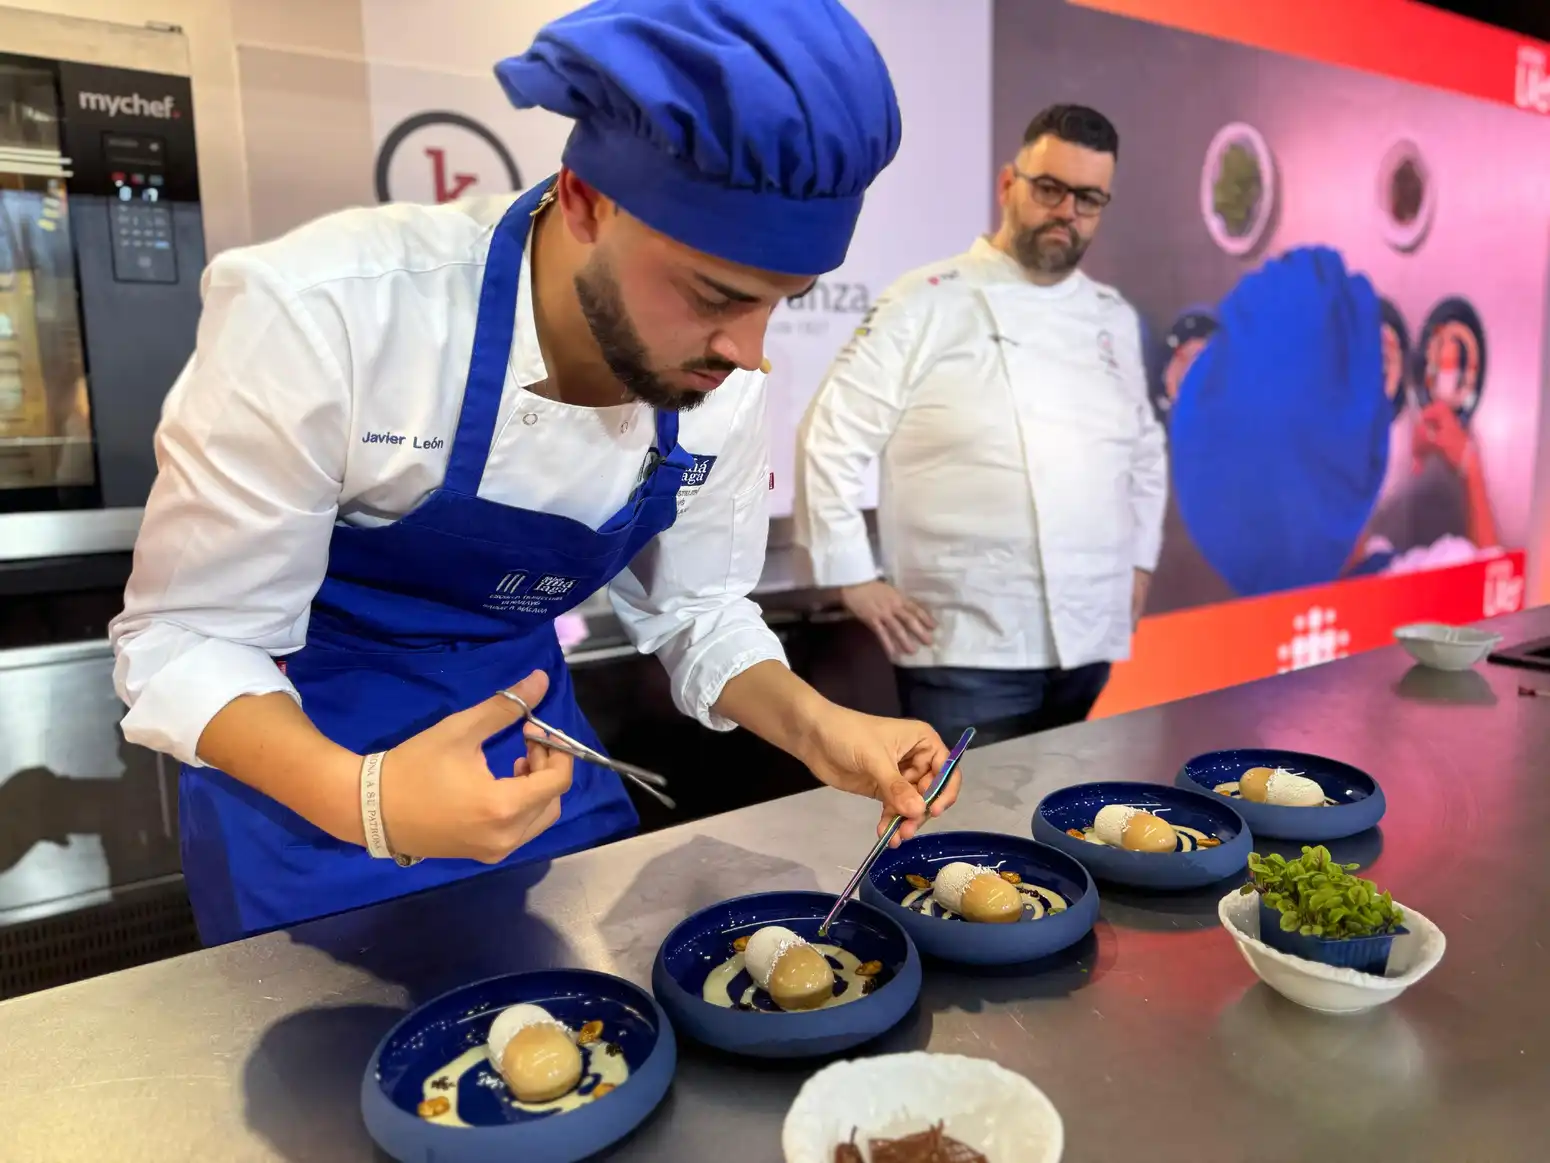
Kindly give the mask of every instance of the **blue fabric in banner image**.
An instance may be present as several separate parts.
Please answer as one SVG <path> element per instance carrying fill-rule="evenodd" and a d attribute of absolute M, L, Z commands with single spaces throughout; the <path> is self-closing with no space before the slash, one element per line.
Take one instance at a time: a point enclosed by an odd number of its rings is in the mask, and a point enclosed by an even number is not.
<path fill-rule="evenodd" d="M 1342 574 L 1373 511 L 1386 472 L 1393 407 L 1384 390 L 1379 298 L 1367 277 L 1349 272 L 1340 253 L 1324 246 L 1294 249 L 1242 277 L 1218 306 L 1218 328 L 1183 379 L 1170 424 L 1173 484 L 1180 515 L 1204 558 L 1241 597 L 1330 582 Z"/>

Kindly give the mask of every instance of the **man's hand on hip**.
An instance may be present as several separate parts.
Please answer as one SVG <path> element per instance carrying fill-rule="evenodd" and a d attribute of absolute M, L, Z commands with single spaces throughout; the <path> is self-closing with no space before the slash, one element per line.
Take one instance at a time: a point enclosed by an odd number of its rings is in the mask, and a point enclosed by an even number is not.
<path fill-rule="evenodd" d="M 1133 572 L 1133 583 L 1131 608 L 1132 618 L 1132 631 L 1134 632 L 1144 612 L 1152 576 L 1151 572 L 1136 568 Z"/>
<path fill-rule="evenodd" d="M 840 591 L 841 600 L 847 610 L 874 633 L 890 657 L 894 659 L 913 654 L 917 648 L 930 646 L 936 623 L 926 609 L 886 582 L 879 580 L 852 586 L 843 587 Z"/>

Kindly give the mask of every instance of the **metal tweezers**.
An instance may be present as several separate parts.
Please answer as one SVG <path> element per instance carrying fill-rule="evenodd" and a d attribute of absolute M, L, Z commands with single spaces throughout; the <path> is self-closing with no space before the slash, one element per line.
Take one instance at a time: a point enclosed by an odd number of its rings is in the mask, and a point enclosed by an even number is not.
<path fill-rule="evenodd" d="M 639 767 L 612 759 L 540 720 L 525 701 L 509 690 L 501 689 L 497 693 L 516 703 L 523 712 L 526 720 L 545 734 L 544 746 L 613 771 L 634 783 L 669 809 L 676 809 L 676 801 L 659 789 L 667 787 L 667 781 L 663 776 Z"/>
<path fill-rule="evenodd" d="M 903 816 L 895 816 L 855 872 L 818 928 L 818 937 L 827 936 L 829 928 L 871 868 L 886 849 L 904 821 Z M 976 733 L 976 729 L 971 726 L 965 730 L 945 761 L 933 785 L 923 798 L 927 809 L 926 821 L 930 819 L 929 809 L 945 788 L 953 772 Z"/>

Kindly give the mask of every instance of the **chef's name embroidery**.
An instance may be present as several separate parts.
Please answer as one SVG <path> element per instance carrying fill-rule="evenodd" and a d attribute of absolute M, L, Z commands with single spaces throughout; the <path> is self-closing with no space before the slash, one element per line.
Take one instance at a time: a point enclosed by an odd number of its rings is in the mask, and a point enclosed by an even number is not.
<path fill-rule="evenodd" d="M 528 571 L 511 571 L 501 578 L 484 604 L 486 610 L 503 613 L 512 612 L 545 615 L 555 614 L 559 605 L 569 606 L 576 597 L 577 579 L 551 574 L 538 574 Z"/>
<path fill-rule="evenodd" d="M 717 456 L 693 456 L 691 466 L 684 472 L 677 496 L 677 511 L 681 516 L 691 499 L 698 493 L 705 483 L 717 459 Z"/>
<path fill-rule="evenodd" d="M 361 439 L 362 444 L 396 446 L 408 443 L 413 449 L 430 451 L 442 449 L 445 445 L 444 439 L 439 437 L 415 436 L 406 436 L 391 432 L 366 432 Z"/>

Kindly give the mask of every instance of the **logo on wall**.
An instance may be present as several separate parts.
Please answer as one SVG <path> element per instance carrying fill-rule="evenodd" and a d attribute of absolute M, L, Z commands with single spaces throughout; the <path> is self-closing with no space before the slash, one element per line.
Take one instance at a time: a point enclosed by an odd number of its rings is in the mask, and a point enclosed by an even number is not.
<path fill-rule="evenodd" d="M 518 192 L 522 187 L 519 169 L 505 145 L 485 126 L 465 115 L 447 111 L 434 111 L 414 115 L 396 126 L 385 138 L 376 157 L 375 190 L 379 202 L 403 201 L 441 204 L 464 196 Z"/>
<path fill-rule="evenodd" d="M 1531 46 L 1521 46 L 1518 51 L 1516 74 L 1515 101 L 1519 107 L 1550 116 L 1550 64 L 1544 51 Z"/>
<path fill-rule="evenodd" d="M 1338 613 L 1332 608 L 1315 606 L 1306 612 L 1294 616 L 1292 640 L 1277 646 L 1277 673 L 1283 674 L 1347 657 L 1351 640 L 1350 632 L 1336 627 Z"/>
<path fill-rule="evenodd" d="M 1514 561 L 1510 557 L 1491 562 L 1485 569 L 1482 608 L 1482 616 L 1488 618 L 1516 612 L 1522 608 L 1526 580 L 1518 575 Z"/>
<path fill-rule="evenodd" d="M 860 323 L 854 330 L 846 350 L 853 346 L 855 339 L 865 335 L 873 309 L 873 298 L 869 287 L 863 282 L 831 281 L 820 279 L 804 294 L 787 298 L 769 327 L 770 334 L 818 337 L 829 334 L 831 320 L 836 317 L 861 316 Z"/>
<path fill-rule="evenodd" d="M 807 291 L 800 295 L 787 298 L 786 303 L 789 308 L 796 311 L 832 314 L 852 314 L 863 315 L 871 311 L 872 299 L 869 289 L 864 283 L 834 282 L 820 279 Z"/>

